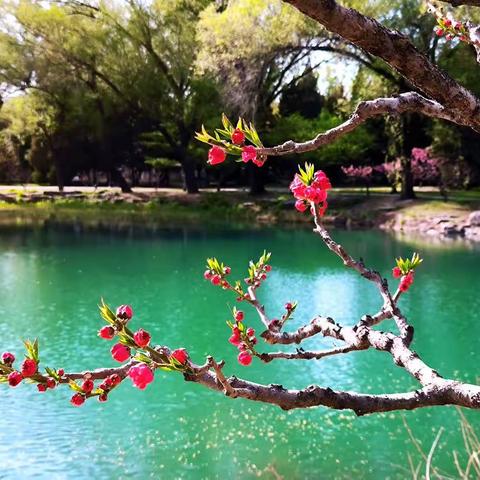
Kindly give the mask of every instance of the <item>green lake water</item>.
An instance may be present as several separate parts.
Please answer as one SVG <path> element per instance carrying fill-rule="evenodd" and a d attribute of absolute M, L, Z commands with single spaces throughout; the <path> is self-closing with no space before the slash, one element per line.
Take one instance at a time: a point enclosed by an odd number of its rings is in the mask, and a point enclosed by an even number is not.
<path fill-rule="evenodd" d="M 363 313 L 375 313 L 381 304 L 375 287 L 344 267 L 309 230 L 189 229 L 165 229 L 152 233 L 123 233 L 58 231 L 5 231 L 0 234 L 0 349 L 22 354 L 20 338 L 40 338 L 42 364 L 71 370 L 113 365 L 109 352 L 111 344 L 95 336 L 102 323 L 96 309 L 101 296 L 110 304 L 131 303 L 134 309 L 133 329 L 140 326 L 150 331 L 156 343 L 187 348 L 194 360 L 200 364 L 208 353 L 227 361 L 225 372 L 262 383 L 278 383 L 297 389 L 313 383 L 340 389 L 377 393 L 403 391 L 418 385 L 383 352 L 367 351 L 316 361 L 275 361 L 267 365 L 255 360 L 249 368 L 238 365 L 235 350 L 228 342 L 228 304 L 236 304 L 232 295 L 208 284 L 202 277 L 205 258 L 214 255 L 232 267 L 232 277 L 244 278 L 247 261 L 258 256 L 265 248 L 272 252 L 273 271 L 259 294 L 272 318 L 281 314 L 284 302 L 296 299 L 300 304 L 290 328 L 299 326 L 317 314 L 331 315 L 336 321 L 353 325 Z M 226 398 L 199 385 L 184 382 L 181 375 L 157 371 L 155 382 L 142 392 L 132 387 L 128 378 L 103 405 L 93 399 L 77 410 L 69 404 L 70 390 L 64 387 L 40 395 L 33 385 L 22 385 L 14 389 L 0 384 L 0 479 L 71 479 L 161 478 L 165 479 L 274 478 L 271 469 L 286 479 L 409 478 L 408 455 L 416 462 L 422 460 L 403 427 L 403 416 L 427 453 L 439 427 L 445 427 L 433 464 L 456 477 L 452 451 L 465 452 L 456 408 L 443 407 L 357 418 L 353 413 L 320 408 L 286 412 L 274 406 Z M 395 256 L 419 250 L 425 259 L 412 288 L 399 303 L 416 330 L 413 348 L 443 375 L 476 383 L 479 372 L 480 336 L 479 290 L 480 250 L 465 246 L 444 247 L 399 240 L 380 233 L 336 231 L 333 235 L 356 256 L 388 275 Z M 327 339 L 315 338 L 304 344 L 316 350 L 332 345 Z M 254 312 L 246 308 L 246 324 L 260 330 L 260 324 Z M 467 417 L 480 433 L 480 414 L 468 410 Z M 277 347 L 260 346 L 267 351 Z"/>

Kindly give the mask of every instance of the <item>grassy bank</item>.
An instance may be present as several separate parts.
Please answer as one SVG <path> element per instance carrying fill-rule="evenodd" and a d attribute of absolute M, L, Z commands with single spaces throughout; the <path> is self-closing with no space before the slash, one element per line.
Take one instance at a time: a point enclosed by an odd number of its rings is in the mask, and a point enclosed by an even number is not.
<path fill-rule="evenodd" d="M 198 195 L 188 195 L 178 190 L 146 191 L 124 194 L 110 189 L 97 192 L 72 192 L 62 195 L 44 192 L 13 189 L 0 197 L 0 225 L 42 225 L 48 223 L 72 223 L 95 227 L 101 225 L 125 226 L 130 225 L 155 226 L 166 224 L 224 223 L 271 224 L 285 225 L 300 224 L 310 225 L 308 215 L 297 213 L 293 207 L 293 199 L 287 190 L 277 190 L 260 197 L 251 197 L 245 191 L 203 192 Z M 377 226 L 400 215 L 403 222 L 418 221 L 440 215 L 453 218 L 465 218 L 471 210 L 480 209 L 480 191 L 451 192 L 449 201 L 445 202 L 437 191 L 428 190 L 417 192 L 417 199 L 410 201 L 400 201 L 399 196 L 390 194 L 387 189 L 375 188 L 367 198 L 362 189 L 334 189 L 329 196 L 329 207 L 326 222 L 342 226 L 363 227 Z"/>

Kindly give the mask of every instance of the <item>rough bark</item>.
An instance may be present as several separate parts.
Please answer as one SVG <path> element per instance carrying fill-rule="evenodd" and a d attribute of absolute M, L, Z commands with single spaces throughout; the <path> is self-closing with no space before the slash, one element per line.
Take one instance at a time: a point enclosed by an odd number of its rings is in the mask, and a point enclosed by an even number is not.
<path fill-rule="evenodd" d="M 112 181 L 122 189 L 120 190 L 124 193 L 131 193 L 132 191 L 131 187 L 130 187 L 125 178 L 121 172 L 118 168 L 114 167 L 115 168 L 112 168 L 110 172 Z"/>
<path fill-rule="evenodd" d="M 182 162 L 182 167 L 184 176 L 185 190 L 190 194 L 199 192 L 197 179 L 195 173 L 195 163 L 191 160 L 185 157 Z"/>
<path fill-rule="evenodd" d="M 413 175 L 411 167 L 411 159 L 402 155 L 401 160 L 401 192 L 400 197 L 402 200 L 406 200 L 415 198 L 414 188 L 414 184 Z"/>
<path fill-rule="evenodd" d="M 451 4 L 452 6 L 456 7 L 464 5 L 474 6 L 476 7 L 480 7 L 480 0 L 442 0 L 444 1 Z"/>

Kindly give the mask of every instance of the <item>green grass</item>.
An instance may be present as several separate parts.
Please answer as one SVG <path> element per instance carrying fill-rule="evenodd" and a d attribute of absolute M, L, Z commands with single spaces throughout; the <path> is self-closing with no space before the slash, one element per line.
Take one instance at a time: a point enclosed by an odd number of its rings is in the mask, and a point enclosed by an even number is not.
<path fill-rule="evenodd" d="M 273 193 L 263 197 L 250 197 L 244 192 L 205 192 L 198 196 L 178 195 L 166 195 L 154 197 L 150 200 L 138 203 L 97 201 L 95 195 L 88 195 L 86 199 L 58 197 L 50 200 L 33 203 L 26 201 L 26 196 L 23 191 L 16 191 L 16 203 L 0 202 L 0 224 L 41 224 L 52 219 L 58 222 L 75 222 L 87 225 L 108 224 L 141 224 L 146 225 L 196 223 L 278 223 L 283 225 L 303 223 L 309 224 L 308 215 L 301 215 L 293 209 L 293 198 L 289 192 Z M 341 188 L 333 189 L 329 197 L 328 215 L 345 219 L 351 218 L 356 224 L 372 225 L 378 220 L 379 214 L 386 212 L 400 212 L 405 219 L 440 214 L 466 214 L 469 210 L 480 208 L 480 190 L 460 191 L 449 192 L 449 201 L 445 202 L 439 193 L 434 191 L 418 191 L 416 200 L 409 202 L 400 202 L 397 195 L 391 195 L 388 187 L 373 187 L 369 198 L 361 188 Z"/>

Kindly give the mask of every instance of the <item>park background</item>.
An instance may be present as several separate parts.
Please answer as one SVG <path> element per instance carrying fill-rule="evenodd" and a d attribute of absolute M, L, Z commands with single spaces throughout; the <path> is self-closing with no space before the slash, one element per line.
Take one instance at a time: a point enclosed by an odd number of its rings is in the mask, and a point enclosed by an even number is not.
<path fill-rule="evenodd" d="M 222 113 L 253 121 L 265 146 L 276 145 L 290 139 L 303 141 L 346 120 L 359 101 L 410 91 L 411 86 L 384 63 L 325 30 L 289 6 L 277 0 L 204 0 L 16 1 L 0 0 L 0 335 L 3 347 L 13 349 L 19 338 L 39 337 L 43 355 L 56 364 L 83 369 L 111 362 L 108 349 L 95 335 L 100 324 L 96 306 L 102 296 L 112 304 L 131 303 L 143 326 L 165 342 L 186 347 L 194 357 L 213 353 L 226 359 L 232 374 L 246 375 L 227 341 L 228 296 L 212 289 L 202 278 L 205 259 L 214 255 L 229 263 L 236 272 L 243 272 L 248 261 L 267 249 L 272 251 L 273 272 L 261 295 L 268 309 L 279 311 L 286 300 L 298 300 L 300 305 L 292 326 L 301 325 L 315 314 L 324 313 L 346 323 L 377 307 L 375 292 L 330 257 L 310 231 L 312 219 L 295 211 L 288 186 L 300 162 L 308 161 L 326 172 L 334 185 L 325 221 L 354 257 L 362 257 L 387 276 L 395 257 L 419 250 L 425 259 L 415 287 L 401 303 L 417 332 L 415 348 L 444 374 L 476 383 L 478 353 L 478 241 L 480 237 L 480 136 L 470 129 L 412 113 L 375 118 L 334 143 L 304 155 L 269 158 L 263 168 L 232 161 L 213 167 L 206 164 L 207 147 L 194 139 L 196 130 L 220 127 Z M 64 391 L 41 396 L 26 385 L 0 393 L 0 478 L 223 478 L 410 478 L 419 463 L 423 475 L 426 456 L 438 431 L 443 433 L 435 454 L 435 474 L 458 478 L 455 455 L 463 466 L 479 445 L 472 432 L 480 425 L 475 415 L 444 407 L 406 413 L 381 414 L 358 419 L 352 414 L 319 409 L 287 413 L 273 407 L 231 400 L 164 374 L 144 393 L 123 384 L 104 406 L 96 403 L 72 410 Z M 356 352 L 350 357 L 323 360 L 314 364 L 254 364 L 246 370 L 253 380 L 300 388 L 312 382 L 365 392 L 394 391 L 413 386 L 380 352 Z M 463 42 L 449 42 L 434 35 L 435 18 L 416 0 L 344 2 L 407 34 L 421 51 L 478 96 L 480 89 L 474 50 Z M 479 14 L 464 8 L 460 12 L 475 21 Z"/>

